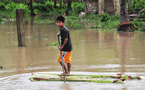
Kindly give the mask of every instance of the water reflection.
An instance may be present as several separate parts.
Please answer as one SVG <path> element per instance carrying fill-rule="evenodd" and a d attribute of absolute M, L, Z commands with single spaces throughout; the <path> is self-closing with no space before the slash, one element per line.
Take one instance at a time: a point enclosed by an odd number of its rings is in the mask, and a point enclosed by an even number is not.
<path fill-rule="evenodd" d="M 129 57 L 130 57 L 130 50 L 129 52 L 130 48 L 130 39 L 134 38 L 134 33 L 133 32 L 131 33 L 126 33 L 120 32 L 122 33 L 119 33 L 120 42 L 121 46 L 121 66 L 122 64 L 121 68 L 121 72 L 123 75 L 126 71 L 126 66 L 125 68 L 126 62 L 126 58 Z"/>
<path fill-rule="evenodd" d="M 18 74 L 25 73 L 24 68 L 25 70 L 25 61 L 26 63 L 25 58 L 25 47 L 19 47 L 18 50 L 18 61 L 16 62 L 18 67 L 16 68 L 18 68 L 17 71 Z"/>

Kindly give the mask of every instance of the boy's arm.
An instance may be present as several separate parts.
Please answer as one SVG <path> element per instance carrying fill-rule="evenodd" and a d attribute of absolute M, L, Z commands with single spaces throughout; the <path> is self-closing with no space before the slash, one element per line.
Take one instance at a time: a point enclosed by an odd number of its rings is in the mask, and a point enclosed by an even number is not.
<path fill-rule="evenodd" d="M 66 44 L 68 40 L 68 38 L 65 38 L 64 42 L 62 46 L 59 46 L 60 51 L 62 49 L 63 49 Z"/>
<path fill-rule="evenodd" d="M 65 37 L 63 45 L 60 47 L 59 48 L 59 49 L 63 49 L 66 44 L 68 41 L 68 36 L 69 32 L 67 30 L 65 33 Z"/>
<path fill-rule="evenodd" d="M 60 35 L 60 33 L 59 33 L 55 35 L 57 36 L 56 37 Z"/>
<path fill-rule="evenodd" d="M 64 42 L 62 46 L 63 48 L 65 46 L 68 40 L 68 38 L 65 38 Z"/>

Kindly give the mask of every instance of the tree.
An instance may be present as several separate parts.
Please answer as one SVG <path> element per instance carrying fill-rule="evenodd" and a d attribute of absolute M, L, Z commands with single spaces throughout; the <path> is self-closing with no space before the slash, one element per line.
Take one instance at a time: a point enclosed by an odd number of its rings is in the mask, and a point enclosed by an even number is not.
<path fill-rule="evenodd" d="M 57 8 L 57 4 L 56 6 L 57 3 L 57 0 L 54 0 L 54 8 Z"/>
<path fill-rule="evenodd" d="M 62 7 L 62 0 L 60 0 L 60 7 Z"/>
<path fill-rule="evenodd" d="M 79 0 L 79 3 L 83 2 L 81 1 L 83 0 Z"/>
<path fill-rule="evenodd" d="M 66 4 L 66 0 L 63 0 L 63 6 Z"/>
<path fill-rule="evenodd" d="M 129 14 L 132 13 L 131 8 L 130 9 L 131 5 L 131 0 L 128 0 L 128 12 Z"/>
<path fill-rule="evenodd" d="M 65 13 L 66 13 L 67 16 L 69 14 L 67 13 L 71 10 L 72 10 L 71 4 L 71 0 L 68 0 L 67 5 L 67 9 Z"/>
<path fill-rule="evenodd" d="M 128 12 L 126 6 L 126 0 L 121 0 L 121 6 L 120 4 L 121 8 L 120 15 L 121 19 L 120 21 L 121 25 L 123 23 L 129 22 Z"/>
<path fill-rule="evenodd" d="M 33 7 L 32 0 L 30 0 L 30 4 L 31 14 L 29 15 L 33 16 L 37 15 L 34 13 Z"/>
<path fill-rule="evenodd" d="M 134 31 L 135 30 L 134 25 L 129 22 L 128 12 L 127 9 L 126 4 L 126 0 L 121 0 L 121 6 L 120 4 L 121 9 L 120 14 L 120 25 L 118 29 L 118 31 L 128 31 L 129 30 Z"/>

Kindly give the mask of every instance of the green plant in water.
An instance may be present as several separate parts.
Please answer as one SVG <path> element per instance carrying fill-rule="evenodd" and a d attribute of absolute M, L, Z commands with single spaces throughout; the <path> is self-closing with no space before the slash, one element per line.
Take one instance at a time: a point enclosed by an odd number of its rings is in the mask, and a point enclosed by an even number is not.
<path fill-rule="evenodd" d="M 58 42 L 52 42 L 54 43 L 49 43 L 49 46 L 58 46 Z"/>

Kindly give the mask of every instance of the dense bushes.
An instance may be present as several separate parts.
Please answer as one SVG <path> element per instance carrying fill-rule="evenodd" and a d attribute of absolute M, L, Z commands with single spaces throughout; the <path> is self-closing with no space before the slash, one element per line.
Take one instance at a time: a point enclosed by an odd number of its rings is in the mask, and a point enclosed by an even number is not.
<path fill-rule="evenodd" d="M 145 17 L 145 0 L 140 0 L 138 1 L 138 0 L 135 0 L 137 2 L 133 4 L 131 4 L 131 8 L 132 10 L 140 9 L 144 11 L 141 12 L 141 15 L 142 17 Z M 143 9 L 144 9 L 144 10 Z"/>
<path fill-rule="evenodd" d="M 2 2 L 0 2 L 0 11 L 3 12 L 1 11 L 11 12 L 9 11 L 15 12 L 17 8 L 18 9 L 23 9 L 25 15 L 26 14 L 30 14 L 30 11 L 27 5 L 23 4 L 22 3 L 18 4 L 11 2 L 10 2 L 6 4 Z"/>
<path fill-rule="evenodd" d="M 72 7 L 73 13 L 79 14 L 80 12 L 84 12 L 84 8 L 85 6 L 84 2 L 80 3 L 76 2 L 74 3 L 72 3 Z"/>
<path fill-rule="evenodd" d="M 40 4 L 34 3 L 33 4 L 33 8 L 38 10 L 42 12 L 49 12 L 54 9 L 54 3 L 52 2 L 47 1 L 45 4 L 42 4 L 38 3 Z"/>
<path fill-rule="evenodd" d="M 33 8 L 35 11 L 39 11 L 45 14 L 54 14 L 52 15 L 56 14 L 60 14 L 64 13 L 67 8 L 67 4 L 66 4 L 63 6 L 61 8 L 59 4 L 57 4 L 57 8 L 55 10 L 54 6 L 54 2 L 52 1 L 47 1 L 43 4 L 39 3 L 33 3 Z M 23 4 L 25 3 L 20 3 L 20 4 L 12 2 L 8 0 L 4 0 L 6 1 L 0 2 L 0 11 L 14 11 L 19 8 L 19 9 L 23 9 L 25 14 L 30 14 L 30 7 L 28 7 L 28 5 Z M 84 11 L 84 2 L 80 3 L 76 2 L 77 3 L 72 3 L 72 12 L 75 14 L 79 14 L 79 13 Z"/>

